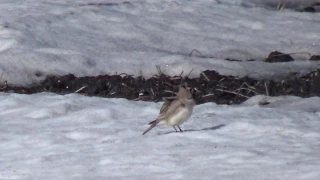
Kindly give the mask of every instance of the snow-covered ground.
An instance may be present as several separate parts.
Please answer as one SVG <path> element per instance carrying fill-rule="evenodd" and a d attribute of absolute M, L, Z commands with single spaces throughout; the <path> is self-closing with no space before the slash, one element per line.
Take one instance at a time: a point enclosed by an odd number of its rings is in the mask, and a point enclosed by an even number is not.
<path fill-rule="evenodd" d="M 320 97 L 315 97 L 306 99 L 295 97 L 271 97 L 255 96 L 238 106 L 220 105 L 209 103 L 196 106 L 190 120 L 183 125 L 184 133 L 175 133 L 173 127 L 163 126 L 157 127 L 144 136 L 140 135 L 148 127 L 147 122 L 156 119 L 161 103 L 129 101 L 124 99 L 109 99 L 72 94 L 64 96 L 46 93 L 30 95 L 22 95 L 10 93 L 0 93 L 0 179 L 40 179 L 82 180 L 95 179 L 293 179 L 320 180 Z M 287 63 L 266 64 L 260 61 L 252 62 L 230 62 L 222 59 L 227 58 L 263 60 L 271 51 L 277 50 L 285 53 L 300 52 L 319 54 L 320 44 L 320 14 L 300 13 L 294 10 L 314 1 L 292 1 L 287 5 L 291 9 L 275 10 L 279 0 L 162 0 L 128 1 L 124 4 L 119 1 L 94 0 L 27 0 L 23 1 L 1 0 L 0 5 L 0 66 L 1 80 L 13 84 L 25 85 L 41 80 L 45 75 L 73 73 L 78 76 L 120 73 L 149 76 L 157 74 L 156 65 L 160 66 L 162 71 L 170 75 L 186 73 L 193 69 L 191 76 L 195 76 L 205 69 L 218 70 L 221 74 L 275 78 L 283 76 L 290 72 L 306 73 L 318 68 L 318 62 L 303 61 L 309 58 L 306 54 L 293 55 L 298 61 Z M 195 48 L 204 55 L 212 58 L 189 57 L 189 53 Z M 269 105 L 259 107 L 259 101 L 269 100 Z M 100 5 L 108 2 L 112 3 L 106 6 Z"/>
<path fill-rule="evenodd" d="M 142 137 L 142 132 L 148 127 L 147 123 L 157 116 L 161 103 L 143 102 L 136 102 L 123 99 L 107 99 L 77 95 L 68 95 L 64 96 L 44 93 L 34 95 L 0 94 L 0 148 L 1 152 L 0 161 L 0 179 L 61 179 L 65 180 L 109 179 L 271 179 L 298 179 L 315 180 L 320 178 L 320 131 L 320 97 L 305 99 L 294 97 L 278 97 L 270 99 L 271 104 L 261 108 L 257 104 L 263 97 L 257 96 L 238 106 L 218 105 L 211 103 L 196 106 L 192 118 L 181 127 L 186 131 L 182 133 L 175 133 L 173 128 L 168 126 L 158 126 Z"/>
<path fill-rule="evenodd" d="M 265 68 L 279 71 L 304 73 L 318 67 L 318 63 L 303 61 L 310 58 L 308 54 L 319 54 L 320 44 L 320 13 L 303 13 L 293 10 L 317 1 L 314 0 L 291 1 L 286 5 L 292 9 L 275 10 L 279 0 L 160 0 L 129 1 L 109 0 L 82 0 L 78 1 L 68 0 L 26 0 L 22 1 L 2 0 L 0 4 L 0 70 L 2 80 L 6 80 L 12 84 L 28 84 L 39 81 L 49 74 L 63 74 L 72 73 L 77 76 L 124 73 L 149 77 L 157 73 L 156 65 L 160 66 L 163 72 L 169 75 L 177 75 L 184 71 L 186 75 L 192 68 L 191 77 L 198 76 L 200 72 L 207 69 L 216 70 L 222 73 L 242 76 L 247 75 L 258 77 L 274 76 L 271 74 L 258 74 Z M 276 50 L 286 53 L 303 53 L 293 55 L 299 62 L 272 65 L 259 62 L 244 63 L 232 62 L 225 62 L 224 58 L 232 58 L 244 60 L 249 59 L 261 60 L 267 57 L 269 53 Z M 199 58 L 196 53 L 189 57 L 193 49 L 197 49 L 201 54 L 213 58 Z"/>

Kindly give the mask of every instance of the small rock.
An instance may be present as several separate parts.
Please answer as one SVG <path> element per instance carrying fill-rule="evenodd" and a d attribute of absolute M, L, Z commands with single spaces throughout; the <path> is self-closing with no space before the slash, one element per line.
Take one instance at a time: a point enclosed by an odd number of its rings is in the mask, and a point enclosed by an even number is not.
<path fill-rule="evenodd" d="M 310 59 L 308 60 L 320 60 L 320 55 L 312 55 Z"/>
<path fill-rule="evenodd" d="M 269 58 L 265 59 L 265 62 L 273 63 L 276 62 L 287 62 L 294 61 L 294 60 L 290 55 L 281 53 L 282 52 L 275 51 L 273 52 L 271 52 L 268 57 Z"/>
<path fill-rule="evenodd" d="M 316 12 L 315 8 L 310 6 L 306 7 L 303 9 L 303 12 L 309 12 L 313 13 Z"/>

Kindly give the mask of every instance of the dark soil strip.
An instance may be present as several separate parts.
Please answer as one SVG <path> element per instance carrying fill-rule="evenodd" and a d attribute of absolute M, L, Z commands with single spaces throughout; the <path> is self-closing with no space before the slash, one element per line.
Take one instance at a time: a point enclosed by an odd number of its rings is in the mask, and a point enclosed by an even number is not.
<path fill-rule="evenodd" d="M 93 77 L 78 77 L 71 74 L 64 76 L 50 76 L 38 84 L 26 87 L 6 85 L 1 88 L 1 92 L 11 92 L 29 94 L 44 92 L 52 92 L 60 94 L 78 93 L 89 96 L 97 96 L 111 98 L 126 98 L 130 100 L 159 101 L 164 97 L 173 95 L 171 91 L 176 92 L 181 80 L 180 76 L 170 77 L 163 74 L 147 79 L 140 77 L 135 78 L 129 75 L 104 75 Z M 268 80 L 257 80 L 247 77 L 240 78 L 231 76 L 223 76 L 214 71 L 207 70 L 200 74 L 198 78 L 191 79 L 187 78 L 185 80 L 191 88 L 196 101 L 199 104 L 207 102 L 215 102 L 219 104 L 238 104 L 257 94 L 267 94 L 271 96 L 288 95 L 293 95 L 303 97 L 320 96 L 320 70 L 313 72 L 301 77 L 296 74 L 288 75 L 287 78 L 277 82 Z"/>

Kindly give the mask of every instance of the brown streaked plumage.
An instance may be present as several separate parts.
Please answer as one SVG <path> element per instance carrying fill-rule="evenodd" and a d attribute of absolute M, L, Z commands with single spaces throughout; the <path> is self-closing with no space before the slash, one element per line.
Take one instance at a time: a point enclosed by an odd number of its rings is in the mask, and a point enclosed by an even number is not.
<path fill-rule="evenodd" d="M 164 102 L 160 110 L 159 117 L 158 115 L 157 119 L 149 123 L 150 127 L 145 131 L 144 131 L 143 135 L 150 131 L 153 128 L 158 124 L 165 124 L 173 126 L 176 132 L 178 132 L 175 127 L 176 125 L 179 129 L 181 133 L 182 132 L 181 128 L 178 126 L 181 124 L 187 120 L 188 120 L 192 113 L 195 103 L 191 93 L 188 88 L 184 85 L 180 85 L 179 90 L 177 94 L 177 96 L 171 97 L 163 98 Z"/>

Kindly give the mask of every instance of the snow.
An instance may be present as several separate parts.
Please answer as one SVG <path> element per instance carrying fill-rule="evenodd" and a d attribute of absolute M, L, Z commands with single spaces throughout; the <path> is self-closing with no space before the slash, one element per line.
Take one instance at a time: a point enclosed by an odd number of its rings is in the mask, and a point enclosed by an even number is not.
<path fill-rule="evenodd" d="M 310 58 L 308 54 L 319 54 L 320 44 L 320 32 L 319 13 L 301 13 L 294 10 L 317 1 L 290 1 L 287 5 L 288 9 L 276 10 L 279 0 L 270 0 L 266 1 L 258 0 L 212 0 L 191 1 L 177 0 L 173 1 L 167 0 L 125 1 L 127 2 L 102 0 L 97 1 L 89 0 L 74 1 L 62 0 L 53 1 L 45 0 L 31 0 L 21 1 L 3 0 L 0 4 L 1 13 L 0 18 L 0 65 L 1 79 L 11 84 L 27 85 L 38 82 L 48 75 L 60 75 L 72 73 L 78 76 L 124 73 L 136 76 L 141 75 L 149 78 L 157 73 L 156 66 L 160 66 L 163 72 L 169 75 L 178 75 L 183 71 L 185 76 L 192 70 L 190 77 L 199 76 L 200 72 L 207 69 L 216 70 L 225 75 L 250 76 L 260 78 L 283 78 L 283 73 L 294 72 L 304 74 L 318 68 L 319 63 L 306 61 Z M 244 63 L 234 62 L 227 62 L 222 59 L 229 58 L 244 60 L 250 59 L 263 60 L 271 52 L 276 50 L 286 53 L 299 53 L 292 55 L 297 62 L 281 64 L 267 64 L 259 62 Z M 201 58 L 199 53 L 194 53 L 190 58 L 189 54 L 196 48 L 202 55 L 212 58 Z M 262 68 L 274 69 L 275 74 L 261 72 Z"/>
<path fill-rule="evenodd" d="M 309 179 L 319 179 L 320 158 L 319 154 L 320 142 L 319 124 L 320 108 L 320 97 L 306 99 L 294 97 L 278 97 L 270 98 L 270 104 L 266 106 L 258 106 L 259 96 L 250 99 L 242 105 L 234 106 L 209 103 L 195 106 L 193 115 L 190 120 L 182 125 L 185 132 L 176 134 L 171 126 L 158 126 L 142 137 L 141 133 L 148 127 L 147 123 L 155 118 L 162 103 L 128 101 L 124 99 L 108 99 L 93 97 L 89 97 L 73 94 L 63 96 L 45 93 L 30 95 L 8 94 L 0 93 L 0 118 L 1 156 L 0 179 L 147 179 L 151 177 L 155 179 Z"/>
<path fill-rule="evenodd" d="M 214 103 L 201 104 L 196 106 L 190 119 L 182 125 L 183 133 L 175 133 L 171 126 L 158 126 L 145 135 L 141 135 L 148 123 L 156 118 L 162 103 L 146 102 L 83 96 L 75 94 L 59 95 L 48 93 L 25 95 L 10 93 L 0 93 L 0 179 L 59 179 L 63 180 L 78 179 L 241 179 L 290 179 L 315 180 L 320 179 L 320 120 L 320 97 L 301 98 L 292 96 L 269 97 L 260 95 L 251 98 L 240 105 L 218 105 Z M 304 74 L 318 68 L 319 62 L 306 61 L 308 54 L 294 54 L 295 61 L 287 63 L 265 63 L 261 61 L 247 62 L 231 62 L 222 59 L 227 58 L 263 60 L 271 51 L 277 50 L 286 53 L 306 52 L 312 54 L 319 54 L 319 14 L 301 13 L 294 10 L 317 1 L 290 1 L 286 9 L 276 11 L 279 0 L 203 0 L 199 1 L 165 0 L 127 1 L 123 4 L 119 1 L 67 0 L 27 0 L 23 1 L 1 0 L 0 5 L 0 64 L 1 82 L 6 81 L 11 84 L 26 85 L 38 82 L 50 74 L 60 75 L 72 73 L 78 76 L 124 73 L 149 77 L 157 74 L 156 65 L 165 73 L 171 75 L 179 74 L 183 71 L 185 75 L 191 71 L 191 77 L 195 77 L 205 69 L 217 70 L 220 74 L 242 76 L 247 75 L 258 78 L 278 79 L 292 72 Z M 212 58 L 203 58 L 196 52 L 189 56 L 193 49 L 197 49 L 201 54 Z"/>

